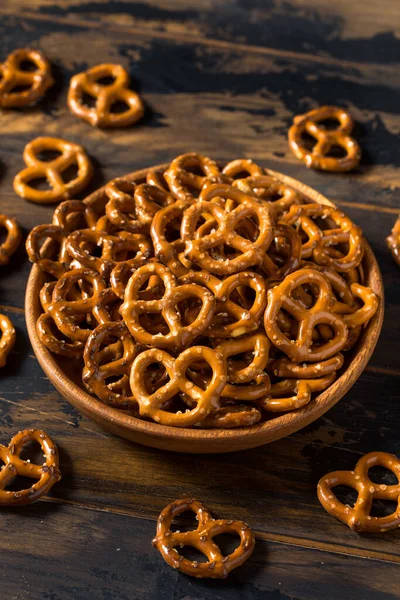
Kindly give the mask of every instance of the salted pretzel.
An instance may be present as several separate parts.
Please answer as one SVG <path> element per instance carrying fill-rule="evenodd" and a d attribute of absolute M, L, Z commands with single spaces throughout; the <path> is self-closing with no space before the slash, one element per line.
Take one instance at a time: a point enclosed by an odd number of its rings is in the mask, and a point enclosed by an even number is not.
<path fill-rule="evenodd" d="M 340 172 L 349 171 L 357 167 L 361 159 L 361 149 L 355 139 L 350 135 L 354 125 L 353 120 L 348 112 L 336 106 L 323 106 L 295 117 L 288 134 L 289 146 L 294 154 L 305 163 L 307 167 L 325 171 Z M 308 150 L 302 141 L 305 133 L 315 138 L 316 143 L 312 150 Z M 337 158 L 329 155 L 332 149 L 339 146 L 346 152 L 344 158 Z M 332 120 L 338 121 L 338 128 L 331 130 L 325 128 L 321 121 Z"/>
<path fill-rule="evenodd" d="M 317 488 L 319 501 L 327 512 L 340 520 L 353 530 L 359 532 L 382 533 L 400 527 L 400 461 L 396 456 L 385 452 L 370 452 L 358 460 L 354 471 L 337 471 L 329 473 L 321 478 Z M 390 485 L 374 483 L 369 476 L 369 470 L 376 466 L 384 467 L 393 473 L 397 478 L 397 484 Z M 371 512 L 373 500 L 389 500 L 397 502 L 397 506 L 394 512 L 384 517 L 371 516 Z M 358 494 L 353 508 L 344 504 L 338 500 L 334 493 L 334 487 L 341 485 L 354 489 Z"/>
<path fill-rule="evenodd" d="M 350 287 L 354 298 L 362 300 L 363 306 L 354 312 L 348 314 L 344 314 L 342 317 L 348 328 L 357 328 L 369 321 L 375 314 L 378 308 L 378 299 L 376 294 L 369 288 L 357 283 L 353 283 Z"/>
<path fill-rule="evenodd" d="M 226 578 L 231 571 L 244 563 L 250 556 L 253 551 L 255 543 L 254 534 L 245 522 L 239 521 L 222 519 L 214 520 L 206 507 L 197 500 L 190 498 L 184 498 L 173 502 L 163 509 L 158 519 L 156 535 L 152 544 L 157 548 L 168 565 L 188 575 L 198 578 Z M 186 511 L 191 511 L 195 514 L 199 524 L 195 530 L 181 532 L 171 530 L 172 520 Z M 240 545 L 230 554 L 225 557 L 212 539 L 221 534 L 234 534 L 240 537 Z M 193 547 L 207 557 L 207 562 L 190 561 L 179 554 L 178 547 L 189 546 Z"/>
<path fill-rule="evenodd" d="M 221 355 L 215 351 L 204 346 L 193 346 L 183 351 L 175 360 L 169 353 L 157 348 L 152 348 L 143 352 L 136 357 L 133 363 L 130 376 L 130 384 L 133 395 L 138 403 L 140 415 L 151 418 L 159 424 L 181 427 L 188 427 L 194 425 L 220 406 L 220 397 L 227 379 L 226 365 Z M 152 394 L 148 392 L 146 385 L 146 372 L 149 366 L 157 362 L 163 365 L 169 375 L 169 381 Z M 211 379 L 205 389 L 198 386 L 185 376 L 189 367 L 199 361 L 205 361 L 212 371 Z M 183 393 L 193 401 L 194 407 L 181 414 L 165 411 L 164 408 L 165 404 L 178 393 Z"/>
<path fill-rule="evenodd" d="M 0 460 L 3 464 L 0 473 L 0 505 L 7 506 L 15 506 L 33 503 L 49 491 L 51 487 L 61 479 L 61 474 L 59 470 L 59 460 L 57 447 L 45 431 L 30 429 L 19 432 L 13 436 L 8 446 L 0 445 Z M 37 442 L 40 446 L 45 458 L 45 462 L 42 466 L 20 458 L 21 453 L 25 445 L 31 442 Z M 5 489 L 16 476 L 37 480 L 31 487 L 17 491 L 12 491 Z"/>
<path fill-rule="evenodd" d="M 0 314 L 0 329 L 1 333 L 0 344 L 0 368 L 6 366 L 7 357 L 14 345 L 16 340 L 16 332 L 14 327 L 11 321 L 7 316 Z"/>
<path fill-rule="evenodd" d="M 170 190 L 177 199 L 191 203 L 195 201 L 192 191 L 200 192 L 206 182 L 212 183 L 222 180 L 222 176 L 219 168 L 215 162 L 208 158 L 196 153 L 187 153 L 179 156 L 172 161 L 169 167 L 163 175 L 168 184 Z M 203 174 L 199 175 L 195 171 L 199 170 Z"/>
<path fill-rule="evenodd" d="M 49 62 L 41 51 L 32 49 L 17 49 L 8 56 L 4 63 L 0 64 L 0 108 L 19 108 L 32 105 L 38 101 L 54 83 Z M 22 68 L 23 63 L 29 63 L 35 67 L 34 70 L 26 70 Z M 17 88 L 25 88 L 20 90 Z"/>
<path fill-rule="evenodd" d="M 71 259 L 65 247 L 67 236 L 63 228 L 57 225 L 46 225 L 37 225 L 29 234 L 26 243 L 26 250 L 30 261 L 38 265 L 41 270 L 58 279 L 64 275 L 70 268 L 70 263 Z M 47 254 L 53 255 L 57 254 L 57 261 L 47 257 L 40 243 L 48 241 L 52 243 L 47 249 Z M 58 251 L 55 251 L 55 244 L 57 245 Z"/>
<path fill-rule="evenodd" d="M 304 407 L 310 402 L 312 393 L 319 392 L 326 389 L 332 384 L 336 377 L 336 372 L 330 374 L 319 378 L 311 379 L 284 379 L 271 385 L 270 396 L 261 401 L 261 405 L 264 410 L 271 412 L 284 412 L 298 409 Z"/>
<path fill-rule="evenodd" d="M 27 144 L 24 149 L 23 159 L 27 167 L 16 175 L 13 182 L 14 190 L 21 197 L 29 201 L 40 204 L 49 204 L 68 199 L 77 194 L 85 188 L 92 177 L 93 169 L 92 164 L 84 149 L 81 145 L 58 138 L 46 137 L 38 137 Z M 78 170 L 77 176 L 66 183 L 61 175 L 72 165 L 76 165 Z M 45 178 L 51 190 L 42 190 L 36 189 L 29 184 L 32 180 Z M 55 151 L 61 155 L 49 161 L 38 159 L 39 154 L 44 151 Z"/>
<path fill-rule="evenodd" d="M 66 200 L 57 206 L 53 213 L 53 224 L 59 227 L 67 234 L 71 233 L 77 229 L 88 228 L 95 228 L 98 221 L 98 216 L 94 210 L 79 200 Z"/>
<path fill-rule="evenodd" d="M 149 225 L 153 222 L 154 216 L 163 208 L 172 204 L 176 201 L 173 195 L 165 190 L 161 187 L 144 183 L 136 187 L 134 197 L 135 195 L 135 202 L 136 212 L 140 221 L 144 224 Z"/>
<path fill-rule="evenodd" d="M 181 230 L 181 236 L 185 244 L 185 256 L 202 268 L 216 275 L 230 275 L 262 263 L 265 253 L 273 238 L 273 224 L 269 207 L 255 202 L 235 188 L 231 188 L 232 192 L 227 192 L 241 203 L 229 213 L 223 207 L 214 202 L 200 200 L 185 211 L 182 221 Z M 196 237 L 196 230 L 202 213 L 210 213 L 216 222 L 215 231 L 201 237 Z M 254 220 L 257 224 L 258 233 L 256 239 L 246 239 L 235 231 L 240 223 L 249 219 Z M 221 260 L 212 257 L 211 250 L 224 245 L 236 251 L 232 258 Z"/>
<path fill-rule="evenodd" d="M 263 169 L 255 163 L 250 159 L 237 159 L 230 162 L 223 168 L 222 173 L 228 177 L 232 179 L 236 179 L 241 178 L 245 175 L 250 177 L 261 176 L 263 175 Z"/>
<path fill-rule="evenodd" d="M 120 311 L 131 333 L 137 342 L 160 348 L 176 347 L 181 348 L 189 344 L 206 329 L 211 323 L 215 308 L 215 299 L 212 293 L 206 288 L 200 285 L 188 285 L 177 283 L 175 278 L 169 269 L 161 263 L 153 262 L 140 267 L 130 278 L 125 291 L 124 301 Z M 140 290 L 153 274 L 157 276 L 163 281 L 165 289 L 164 295 L 160 299 L 148 300 L 140 298 Z M 155 335 L 146 330 L 141 321 L 141 315 L 155 313 L 161 314 L 168 327 L 168 333 L 164 334 L 160 332 Z M 201 307 L 195 319 L 189 324 L 183 325 L 182 320 L 177 307 L 179 303 L 192 298 L 200 301 Z"/>
<path fill-rule="evenodd" d="M 164 176 L 164 172 L 154 170 L 148 172 L 146 176 L 146 183 L 154 187 L 157 187 L 167 192 L 171 192 L 170 191 L 168 184 Z"/>
<path fill-rule="evenodd" d="M 212 338 L 237 338 L 258 329 L 267 301 L 267 291 L 263 277 L 251 271 L 234 274 L 222 281 L 204 271 L 193 271 L 177 279 L 180 284 L 197 284 L 207 288 L 212 292 L 216 300 L 215 315 L 208 329 L 203 332 Z M 254 292 L 255 296 L 248 304 L 231 298 L 237 290 L 249 288 Z"/>
<path fill-rule="evenodd" d="M 90 392 L 94 393 L 101 400 L 107 404 L 119 408 L 131 409 L 137 406 L 135 399 L 131 395 L 129 385 L 129 373 L 135 356 L 137 352 L 135 343 L 132 337 L 123 321 L 115 322 L 108 321 L 98 325 L 90 335 L 85 346 L 84 357 L 84 367 L 82 377 L 84 383 Z M 115 348 L 110 348 L 111 340 L 119 340 L 122 347 L 118 353 Z M 119 377 L 118 385 L 119 391 L 115 391 L 115 382 L 107 385 L 107 379 Z M 120 393 L 124 388 L 128 393 Z M 100 351 L 105 344 L 106 350 Z"/>
<path fill-rule="evenodd" d="M 269 366 L 274 375 L 281 378 L 310 379 L 324 377 L 338 371 L 343 365 L 344 358 L 342 354 L 338 352 L 338 354 L 326 360 L 313 363 L 304 363 L 298 364 L 294 363 L 286 357 L 279 358 L 272 361 Z"/>
<path fill-rule="evenodd" d="M 386 239 L 387 244 L 389 248 L 396 263 L 400 266 L 400 217 L 398 217 L 394 226 L 392 229 L 391 233 Z"/>
<path fill-rule="evenodd" d="M 262 413 L 255 406 L 240 404 L 223 406 L 210 414 L 202 421 L 195 426 L 197 427 L 215 429 L 229 429 L 243 427 L 248 427 L 257 424 L 262 418 Z"/>
<path fill-rule="evenodd" d="M 165 207 L 157 212 L 153 219 L 150 230 L 151 237 L 153 244 L 155 256 L 168 267 L 175 276 L 178 277 L 190 272 L 183 254 L 185 245 L 180 236 L 181 223 L 185 212 L 189 205 L 186 201 L 177 201 Z M 179 225 L 178 233 L 171 232 L 174 239 L 168 239 L 172 223 Z"/>
<path fill-rule="evenodd" d="M 238 179 L 234 181 L 232 185 L 248 195 L 254 195 L 260 199 L 265 200 L 271 203 L 271 208 L 276 221 L 289 210 L 292 205 L 301 205 L 303 201 L 302 195 L 296 190 L 280 181 L 273 176 L 260 174 L 247 177 L 243 179 Z"/>
<path fill-rule="evenodd" d="M 267 274 L 268 278 L 279 280 L 283 278 L 288 274 L 299 269 L 301 262 L 302 246 L 301 239 L 296 230 L 291 227 L 281 223 L 275 226 L 274 237 L 268 249 L 263 258 L 261 266 L 263 271 Z"/>
<path fill-rule="evenodd" d="M 106 214 L 111 223 L 121 229 L 134 233 L 140 233 L 144 231 L 145 227 L 144 223 L 137 219 L 134 194 L 135 192 L 135 184 L 126 179 L 118 178 L 109 182 L 105 188 L 105 193 L 109 199 L 106 205 Z"/>
<path fill-rule="evenodd" d="M 22 237 L 20 228 L 16 220 L 3 214 L 0 214 L 0 228 L 5 228 L 7 232 L 5 241 L 0 245 L 0 266 L 8 264 L 11 257 L 17 249 L 20 243 Z"/>
<path fill-rule="evenodd" d="M 130 79 L 128 72 L 119 64 L 101 64 L 76 75 L 71 78 L 67 100 L 70 111 L 77 116 L 95 126 L 102 128 L 111 128 L 126 127 L 136 122 L 144 116 L 144 106 L 140 96 L 129 88 Z M 122 112 L 112 112 L 112 106 L 118 102 L 124 103 L 128 108 Z M 84 95 L 88 95 L 95 100 L 95 107 L 90 107 L 84 103 Z M 103 82 L 103 80 L 112 79 L 111 83 Z"/>
<path fill-rule="evenodd" d="M 347 339 L 348 329 L 342 318 L 330 310 L 332 291 L 329 281 L 318 271 L 310 269 L 303 269 L 288 275 L 282 283 L 268 291 L 268 302 L 264 317 L 264 326 L 269 339 L 294 362 L 316 362 L 330 358 L 342 349 Z M 306 309 L 301 301 L 293 299 L 293 293 L 297 287 L 306 284 L 311 284 L 319 290 L 316 301 L 312 308 Z M 277 321 L 279 312 L 283 309 L 291 315 L 299 324 L 297 339 L 290 340 L 280 329 Z M 314 347 L 312 343 L 312 331 L 319 324 L 324 324 L 330 327 L 333 332 L 331 339 L 319 345 Z"/>

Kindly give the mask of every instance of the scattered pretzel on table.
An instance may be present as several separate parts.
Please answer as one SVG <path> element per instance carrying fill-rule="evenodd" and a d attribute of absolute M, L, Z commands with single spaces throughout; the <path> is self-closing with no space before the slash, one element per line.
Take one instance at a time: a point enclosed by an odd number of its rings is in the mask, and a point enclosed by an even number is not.
<path fill-rule="evenodd" d="M 28 258 L 40 268 L 47 278 L 39 295 L 43 311 L 37 322 L 38 336 L 51 352 L 79 361 L 85 387 L 99 400 L 135 416 L 166 426 L 208 428 L 248 427 L 269 418 L 274 413 L 300 410 L 332 384 L 343 366 L 345 352 L 352 348 L 377 309 L 380 301 L 364 281 L 362 265 L 364 243 L 360 229 L 337 208 L 308 203 L 303 196 L 247 159 L 230 162 L 223 170 L 210 158 L 191 153 L 175 158 L 165 172 L 151 171 L 136 184 L 126 177 L 109 181 L 97 203 L 90 207 L 80 201 L 68 200 L 56 207 L 52 224 L 36 226 L 27 238 Z"/>
<path fill-rule="evenodd" d="M 394 455 L 384 452 L 370 452 L 362 457 L 357 463 L 354 471 L 336 471 L 323 476 L 318 483 L 318 497 L 322 505 L 328 513 L 337 518 L 357 532 L 383 533 L 392 529 L 400 527 L 400 460 Z M 382 483 L 378 484 L 372 481 L 369 476 L 369 470 L 376 466 L 384 467 L 393 473 L 397 479 L 397 483 L 392 485 Z M 389 500 L 397 502 L 396 510 L 385 517 L 371 516 L 371 511 L 373 500 Z M 355 490 L 358 494 L 354 507 L 341 503 L 335 495 L 333 489 L 340 484 Z"/>
<path fill-rule="evenodd" d="M 20 243 L 22 235 L 20 228 L 16 219 L 7 216 L 3 214 L 0 214 L 0 228 L 5 228 L 7 231 L 6 239 L 0 246 L 0 266 L 8 264 L 12 255 L 14 254 L 18 247 Z"/>
<path fill-rule="evenodd" d="M 253 551 L 255 543 L 254 534 L 247 524 L 242 521 L 221 519 L 213 519 L 207 508 L 197 500 L 190 498 L 184 498 L 173 502 L 164 509 L 158 517 L 156 535 L 152 543 L 157 548 L 168 565 L 181 572 L 197 578 L 207 578 L 222 579 L 227 577 L 232 570 L 240 566 L 249 558 Z M 183 531 L 171 530 L 173 519 L 186 511 L 193 511 L 199 524 L 195 530 Z M 236 549 L 225 557 L 213 538 L 221 534 L 233 534 L 239 538 L 240 542 Z M 203 554 L 208 560 L 204 562 L 192 561 L 182 556 L 179 552 L 179 547 L 191 546 Z"/>
<path fill-rule="evenodd" d="M 306 113 L 295 117 L 288 134 L 289 146 L 295 155 L 305 163 L 307 167 L 325 171 L 340 172 L 349 171 L 357 167 L 361 159 L 361 149 L 356 140 L 350 135 L 354 125 L 353 121 L 349 113 L 343 109 L 335 106 L 322 106 Z M 310 151 L 304 144 L 303 137 L 304 133 L 316 139 L 316 143 Z M 340 159 L 329 155 L 335 146 L 340 146 L 346 155 Z M 323 121 L 334 120 L 338 122 L 337 128 L 331 129 L 324 128 Z"/>
<path fill-rule="evenodd" d="M 0 66 L 0 108 L 20 108 L 32 105 L 45 95 L 46 91 L 54 84 L 50 65 L 48 61 L 41 51 L 32 49 L 17 49 L 9 55 L 5 61 Z M 26 70 L 22 68 L 22 63 L 29 63 L 35 67 L 34 70 Z M 25 88 L 18 91 L 19 87 Z"/>
<path fill-rule="evenodd" d="M 0 445 L 0 459 L 4 464 L 0 471 L 0 505 L 7 506 L 15 506 L 33 503 L 49 491 L 51 487 L 61 479 L 61 474 L 59 470 L 59 460 L 57 447 L 45 431 L 29 429 L 20 432 L 13 436 L 8 446 Z M 40 446 L 45 458 L 45 463 L 41 465 L 19 458 L 24 446 L 30 442 L 37 442 Z M 18 476 L 37 480 L 30 488 L 15 491 L 7 490 L 6 487 Z"/>
<path fill-rule="evenodd" d="M 100 64 L 71 78 L 68 94 L 68 105 L 72 113 L 94 126 L 102 128 L 110 128 L 127 127 L 142 118 L 144 114 L 144 106 L 139 95 L 133 91 L 129 89 L 130 78 L 127 72 L 120 64 Z M 127 107 L 123 112 L 112 112 L 112 106 L 117 102 L 123 102 Z M 84 99 L 85 94 L 95 99 L 95 107 L 90 107 L 85 104 Z M 102 82 L 106 79 L 112 79 L 112 83 Z"/>
<path fill-rule="evenodd" d="M 7 316 L 0 314 L 0 329 L 1 333 L 0 344 L 0 368 L 6 365 L 7 358 L 15 343 L 16 339 L 16 332 L 14 327 L 11 321 Z"/>
<path fill-rule="evenodd" d="M 46 137 L 38 137 L 27 144 L 24 149 L 23 158 L 27 167 L 16 175 L 13 182 L 14 190 L 21 197 L 29 201 L 40 204 L 50 204 L 69 199 L 84 189 L 90 181 L 93 171 L 92 163 L 81 145 L 58 138 Z M 51 189 L 47 190 L 36 189 L 28 184 L 36 179 L 46 179 Z M 74 165 L 78 168 L 78 172 L 75 178 L 65 182 L 62 175 L 67 169 Z M 44 151 L 51 151 L 61 154 L 55 158 L 50 160 L 41 160 L 38 155 Z"/>
<path fill-rule="evenodd" d="M 387 244 L 397 265 L 400 266 L 400 218 L 399 216 L 393 227 L 390 235 L 386 239 Z"/>

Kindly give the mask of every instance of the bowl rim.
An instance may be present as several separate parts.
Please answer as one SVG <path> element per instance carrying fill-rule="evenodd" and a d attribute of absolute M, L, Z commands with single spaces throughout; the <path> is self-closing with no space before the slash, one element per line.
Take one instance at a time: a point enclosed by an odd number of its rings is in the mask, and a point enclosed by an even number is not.
<path fill-rule="evenodd" d="M 357 343 L 359 351 L 354 354 L 346 370 L 335 380 L 331 386 L 313 399 L 303 408 L 274 416 L 270 419 L 251 426 L 229 429 L 207 429 L 171 427 L 134 417 L 103 403 L 78 385 L 67 376 L 58 363 L 56 357 L 41 343 L 36 330 L 36 322 L 41 310 L 39 299 L 39 290 L 44 281 L 45 275 L 37 265 L 33 264 L 28 280 L 25 299 L 25 309 L 27 330 L 35 355 L 46 374 L 63 396 L 75 399 L 71 402 L 79 409 L 99 422 L 109 423 L 116 432 L 120 428 L 125 431 L 135 432 L 149 437 L 167 440 L 200 440 L 204 442 L 218 440 L 230 442 L 249 440 L 249 447 L 278 439 L 291 434 L 311 423 L 331 408 L 343 397 L 356 381 L 363 371 L 371 356 L 378 340 L 382 326 L 384 313 L 384 288 L 379 266 L 370 246 L 364 237 L 365 249 L 363 263 L 368 266 L 367 272 L 368 276 L 367 282 L 377 294 L 380 300 L 377 312 L 364 329 Z M 334 206 L 327 198 L 309 186 L 293 178 L 276 171 L 266 168 L 265 173 L 274 177 L 296 189 L 313 202 Z M 132 181 L 142 181 L 148 172 L 164 170 L 168 167 L 168 163 L 131 172 L 123 177 Z M 85 204 L 92 205 L 104 194 L 104 185 L 84 199 Z"/>

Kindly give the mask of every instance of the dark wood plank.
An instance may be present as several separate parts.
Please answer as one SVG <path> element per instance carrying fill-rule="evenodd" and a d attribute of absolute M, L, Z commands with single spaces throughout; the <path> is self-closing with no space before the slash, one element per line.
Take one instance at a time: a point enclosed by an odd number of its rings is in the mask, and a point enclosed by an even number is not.
<path fill-rule="evenodd" d="M 368 569 L 375 577 L 367 577 L 365 561 L 355 557 L 257 539 L 255 551 L 246 564 L 234 572 L 224 581 L 200 580 L 188 578 L 167 566 L 150 542 L 155 532 L 155 523 L 148 520 L 67 506 L 50 505 L 41 501 L 37 506 L 17 511 L 3 511 L 0 547 L 2 554 L 2 568 L 0 572 L 0 583 L 3 595 L 7 598 L 41 600 L 115 600 L 160 600 L 166 598 L 200 598 L 204 600 L 290 600 L 319 600 L 324 597 L 334 600 L 364 600 L 369 597 L 390 600 L 398 599 L 399 569 L 394 563 L 368 560 Z"/>

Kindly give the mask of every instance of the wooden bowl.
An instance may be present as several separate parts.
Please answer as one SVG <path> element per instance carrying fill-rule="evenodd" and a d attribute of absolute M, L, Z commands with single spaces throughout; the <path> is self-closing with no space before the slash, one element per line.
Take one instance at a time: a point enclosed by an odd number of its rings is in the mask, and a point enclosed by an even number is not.
<path fill-rule="evenodd" d="M 29 277 L 26 293 L 26 318 L 28 333 L 36 356 L 45 373 L 60 393 L 64 397 L 81 412 L 106 429 L 120 436 L 145 445 L 167 450 L 191 453 L 213 453 L 237 451 L 259 446 L 287 436 L 313 422 L 338 402 L 356 381 L 363 371 L 375 347 L 381 330 L 384 311 L 384 300 L 383 283 L 378 265 L 370 246 L 366 243 L 363 265 L 365 273 L 366 284 L 374 290 L 380 300 L 377 312 L 364 330 L 354 350 L 348 353 L 345 370 L 328 389 L 317 396 L 304 408 L 274 417 L 267 421 L 249 427 L 226 430 L 222 429 L 202 429 L 174 428 L 139 419 L 104 404 L 85 391 L 79 372 L 70 360 L 52 354 L 40 341 L 36 329 L 36 322 L 42 311 L 39 299 L 39 292 L 45 279 L 43 272 L 34 264 Z M 299 191 L 310 201 L 332 206 L 331 202 L 315 190 L 294 179 L 267 169 L 267 173 L 290 185 Z M 83 202 L 101 209 L 105 202 L 104 188 L 100 188 Z M 149 170 L 165 170 L 168 165 L 159 165 L 150 169 L 133 172 L 127 178 L 135 182 L 143 182 Z"/>

